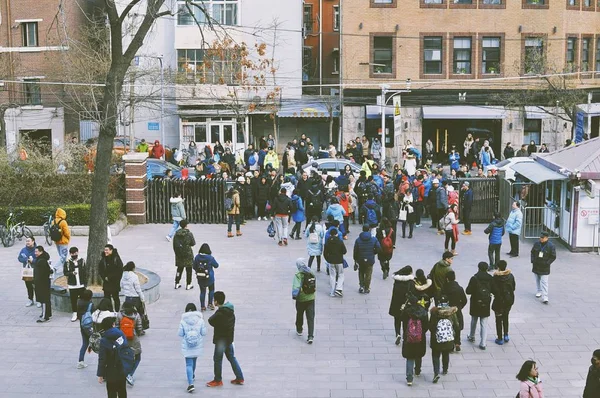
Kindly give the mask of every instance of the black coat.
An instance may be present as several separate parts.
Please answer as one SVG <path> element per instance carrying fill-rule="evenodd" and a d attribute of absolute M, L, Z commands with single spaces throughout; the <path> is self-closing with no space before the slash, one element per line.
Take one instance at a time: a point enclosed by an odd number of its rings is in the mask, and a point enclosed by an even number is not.
<path fill-rule="evenodd" d="M 214 327 L 213 342 L 215 345 L 218 340 L 225 340 L 227 344 L 231 344 L 234 340 L 235 320 L 234 308 L 232 304 L 226 303 L 218 307 L 220 308 L 208 319 L 209 324 Z"/>
<path fill-rule="evenodd" d="M 291 199 L 285 194 L 280 194 L 271 203 L 272 208 L 271 211 L 273 215 L 280 214 L 290 214 L 291 210 Z"/>
<path fill-rule="evenodd" d="M 123 263 L 116 248 L 114 248 L 111 255 L 107 256 L 103 253 L 98 267 L 99 273 L 103 281 L 103 289 L 105 293 L 120 292 L 120 282 L 123 272 Z"/>
<path fill-rule="evenodd" d="M 406 308 L 402 315 L 402 318 L 406 325 L 404 329 L 402 349 L 402 355 L 404 358 L 411 359 L 422 358 L 426 352 L 426 335 L 428 328 L 428 311 L 419 304 L 414 304 Z M 417 320 L 417 319 L 421 321 L 422 333 L 422 338 L 420 343 L 407 343 L 408 329 L 408 323 L 410 318 Z"/>
<path fill-rule="evenodd" d="M 299 194 L 299 196 L 306 200 L 307 197 L 308 199 L 309 193 L 309 189 L 310 191 L 312 185 L 312 181 L 310 179 L 304 180 L 301 177 L 299 180 L 296 188 Z"/>
<path fill-rule="evenodd" d="M 431 305 L 431 301 L 435 294 L 435 289 L 431 280 L 432 279 L 427 279 L 425 283 L 421 284 L 415 278 L 415 288 L 414 293 L 417 300 L 428 312 Z"/>
<path fill-rule="evenodd" d="M 516 284 L 515 279 L 510 270 L 508 269 L 504 271 L 495 271 L 492 280 L 491 291 L 494 297 L 492 305 L 492 310 L 501 313 L 504 311 L 509 311 L 514 303 L 514 292 L 516 289 Z"/>
<path fill-rule="evenodd" d="M 67 278 L 67 284 L 70 286 L 75 286 L 77 281 L 76 276 L 73 271 L 77 270 L 79 277 L 80 283 L 86 286 L 87 284 L 87 268 L 85 264 L 85 260 L 83 258 L 79 258 L 74 261 L 69 257 L 65 262 L 63 266 L 63 273 Z"/>
<path fill-rule="evenodd" d="M 41 303 L 50 302 L 50 296 L 51 284 L 50 277 L 53 273 L 53 269 L 49 266 L 49 255 L 47 252 L 43 252 L 40 256 L 35 259 L 33 263 L 35 296 L 37 301 Z"/>
<path fill-rule="evenodd" d="M 588 372 L 585 388 L 583 394 L 583 398 L 596 398 L 600 397 L 600 369 L 596 368 L 592 365 L 591 365 Z"/>
<path fill-rule="evenodd" d="M 464 321 L 463 317 L 462 310 L 467 304 L 467 298 L 464 289 L 455 281 L 448 281 L 444 286 L 442 290 L 442 294 L 447 296 L 449 300 L 449 305 L 452 307 L 457 307 L 457 317 L 459 329 L 461 331 L 464 327 Z"/>
<path fill-rule="evenodd" d="M 267 181 L 264 185 L 260 182 L 259 182 L 256 187 L 256 202 L 259 203 L 264 203 L 268 201 L 269 199 L 269 193 L 270 187 Z"/>
<path fill-rule="evenodd" d="M 469 314 L 475 317 L 490 317 L 490 309 L 491 299 L 489 300 L 489 304 L 486 306 L 481 306 L 478 300 L 477 294 L 479 285 L 481 283 L 488 284 L 488 288 L 491 293 L 492 276 L 484 271 L 479 271 L 471 278 L 468 285 L 466 290 L 466 294 L 471 295 L 470 303 L 470 307 Z"/>
<path fill-rule="evenodd" d="M 382 228 L 381 226 L 377 228 L 376 233 L 376 238 L 379 242 L 381 246 L 384 236 L 383 231 L 385 231 L 386 237 L 390 232 L 391 230 L 391 237 L 392 241 L 394 241 L 396 232 L 395 232 L 393 228 Z M 392 249 L 392 253 L 388 254 L 384 253 L 382 249 L 378 253 L 378 260 L 381 261 L 390 261 L 393 255 L 393 251 Z"/>
<path fill-rule="evenodd" d="M 414 275 L 394 275 L 393 277 L 394 281 L 392 296 L 389 311 L 389 315 L 396 317 L 398 317 L 402 315 L 401 307 L 406 303 L 408 293 L 412 293 L 414 290 Z"/>
<path fill-rule="evenodd" d="M 324 251 L 324 255 L 325 261 L 331 264 L 343 264 L 343 257 L 347 252 L 347 250 L 342 240 L 341 240 L 336 236 L 330 236 L 328 240 L 325 242 Z"/>
<path fill-rule="evenodd" d="M 555 261 L 556 257 L 556 250 L 554 244 L 548 240 L 547 242 L 543 244 L 539 241 L 534 244 L 532 248 L 531 253 L 532 272 L 539 275 L 550 275 L 550 268 L 551 264 Z M 540 253 L 542 253 L 542 257 L 540 257 Z"/>

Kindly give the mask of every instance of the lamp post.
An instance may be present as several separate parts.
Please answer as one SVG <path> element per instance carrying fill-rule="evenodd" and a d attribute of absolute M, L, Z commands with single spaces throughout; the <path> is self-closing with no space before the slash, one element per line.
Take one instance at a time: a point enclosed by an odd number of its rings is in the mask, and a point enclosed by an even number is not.
<path fill-rule="evenodd" d="M 399 96 L 401 102 L 401 93 L 411 93 L 411 79 L 407 77 L 406 82 L 406 89 L 402 90 L 390 90 L 390 86 L 386 84 L 381 84 L 381 120 L 382 142 L 382 148 L 383 148 L 381 160 L 384 168 L 385 168 L 386 152 L 386 147 L 385 112 L 386 107 L 389 100 L 396 96 Z M 393 93 L 390 97 L 386 99 L 386 93 Z"/>

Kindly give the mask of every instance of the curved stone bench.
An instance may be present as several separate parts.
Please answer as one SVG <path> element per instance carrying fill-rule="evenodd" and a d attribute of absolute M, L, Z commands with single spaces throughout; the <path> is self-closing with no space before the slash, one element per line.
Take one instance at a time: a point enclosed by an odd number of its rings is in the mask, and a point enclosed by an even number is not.
<path fill-rule="evenodd" d="M 136 268 L 136 272 L 144 275 L 149 280 L 141 286 L 144 295 L 146 304 L 150 304 L 158 300 L 160 296 L 159 287 L 161 280 L 159 275 L 146 269 Z M 51 303 L 53 311 L 66 312 L 72 312 L 70 299 L 69 290 L 61 286 L 56 285 L 52 282 L 51 289 Z M 93 293 L 93 299 L 94 307 L 98 305 L 100 301 L 104 296 L 103 292 L 98 293 Z M 63 275 L 59 275 L 53 280 L 55 280 Z M 122 299 L 121 302 L 125 301 L 122 295 Z"/>

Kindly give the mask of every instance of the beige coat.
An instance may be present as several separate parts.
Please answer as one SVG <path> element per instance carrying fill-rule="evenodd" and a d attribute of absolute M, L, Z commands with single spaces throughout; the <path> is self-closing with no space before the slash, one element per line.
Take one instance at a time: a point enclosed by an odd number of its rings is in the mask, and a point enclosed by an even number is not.
<path fill-rule="evenodd" d="M 240 214 L 240 196 L 238 191 L 234 190 L 232 195 L 233 205 L 232 209 L 227 214 L 234 215 Z"/>

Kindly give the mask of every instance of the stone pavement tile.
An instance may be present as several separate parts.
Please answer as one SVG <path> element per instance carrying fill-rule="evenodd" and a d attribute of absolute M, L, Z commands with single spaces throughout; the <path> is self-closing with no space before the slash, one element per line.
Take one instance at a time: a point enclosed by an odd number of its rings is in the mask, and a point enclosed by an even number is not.
<path fill-rule="evenodd" d="M 364 397 L 363 392 L 362 390 L 337 390 L 333 389 L 329 392 L 331 392 L 330 397 L 335 398 L 337 397 L 342 398 L 362 398 Z"/>
<path fill-rule="evenodd" d="M 477 389 L 461 388 L 461 391 L 463 395 L 463 397 L 496 397 L 496 395 L 494 389 L 489 388 L 491 389 L 483 388 Z"/>
<path fill-rule="evenodd" d="M 310 387 L 312 388 L 306 389 L 298 389 L 296 393 L 297 398 L 328 398 L 332 395 L 329 389 L 317 389 Z"/>

